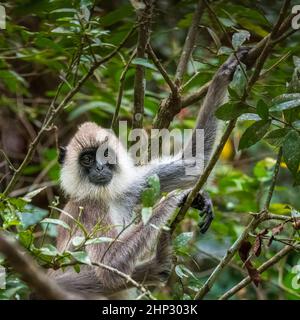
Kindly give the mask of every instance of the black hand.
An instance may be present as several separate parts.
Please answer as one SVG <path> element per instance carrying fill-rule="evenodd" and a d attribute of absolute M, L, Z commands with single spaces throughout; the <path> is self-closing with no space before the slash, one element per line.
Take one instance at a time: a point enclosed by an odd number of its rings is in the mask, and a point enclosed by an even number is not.
<path fill-rule="evenodd" d="M 202 217 L 202 221 L 199 224 L 200 232 L 204 234 L 208 229 L 210 225 L 214 218 L 213 207 L 212 201 L 208 195 L 209 194 L 203 193 L 198 193 L 192 204 L 192 207 L 200 211 L 200 216 Z"/>

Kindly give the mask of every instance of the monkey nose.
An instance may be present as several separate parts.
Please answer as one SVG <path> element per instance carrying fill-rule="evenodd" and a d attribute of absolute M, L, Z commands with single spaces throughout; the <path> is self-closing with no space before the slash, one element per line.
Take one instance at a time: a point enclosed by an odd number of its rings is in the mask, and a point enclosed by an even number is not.
<path fill-rule="evenodd" d="M 97 164 L 96 169 L 96 171 L 100 173 L 103 169 L 105 167 L 101 164 Z"/>

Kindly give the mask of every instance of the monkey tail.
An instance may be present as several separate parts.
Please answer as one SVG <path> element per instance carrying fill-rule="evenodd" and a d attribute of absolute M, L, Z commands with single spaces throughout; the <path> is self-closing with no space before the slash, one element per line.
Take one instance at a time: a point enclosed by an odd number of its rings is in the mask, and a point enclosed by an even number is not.
<path fill-rule="evenodd" d="M 226 98 L 227 93 L 227 89 L 231 81 L 236 68 L 239 63 L 235 56 L 233 55 L 228 58 L 226 62 L 222 65 L 214 76 L 208 89 L 208 91 L 201 107 L 196 121 L 195 129 L 204 129 L 204 155 L 205 165 L 209 160 L 215 145 L 217 130 L 218 122 L 214 114 L 218 107 L 224 103 Z M 196 157 L 196 135 L 195 130 L 191 139 L 192 147 L 192 155 Z M 242 48 L 237 54 L 239 60 L 242 61 L 245 57 L 249 50 L 248 48 Z"/>

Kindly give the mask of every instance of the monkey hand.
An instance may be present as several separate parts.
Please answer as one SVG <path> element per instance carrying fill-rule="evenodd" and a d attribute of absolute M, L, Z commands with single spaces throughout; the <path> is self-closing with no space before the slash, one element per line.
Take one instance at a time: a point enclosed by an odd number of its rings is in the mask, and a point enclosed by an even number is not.
<path fill-rule="evenodd" d="M 216 74 L 215 78 L 216 77 L 223 79 L 232 79 L 237 66 L 241 63 L 239 62 L 244 62 L 247 58 L 250 48 L 246 47 L 241 47 L 237 52 L 237 53 L 231 55 L 231 56 L 221 67 Z"/>
<path fill-rule="evenodd" d="M 210 225 L 214 218 L 213 207 L 212 201 L 211 200 L 208 194 L 204 192 L 199 192 L 193 202 L 191 206 L 196 209 L 200 211 L 200 216 L 202 217 L 202 221 L 199 224 L 200 232 L 203 234 L 207 231 Z"/>

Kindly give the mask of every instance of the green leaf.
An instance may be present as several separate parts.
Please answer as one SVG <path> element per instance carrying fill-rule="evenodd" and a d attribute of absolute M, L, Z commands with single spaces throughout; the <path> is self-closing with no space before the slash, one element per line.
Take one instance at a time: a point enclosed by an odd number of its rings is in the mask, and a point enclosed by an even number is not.
<path fill-rule="evenodd" d="M 239 95 L 233 88 L 229 87 L 228 88 L 228 92 L 231 99 L 229 100 L 238 100 L 236 101 L 240 100 L 240 96 Z"/>
<path fill-rule="evenodd" d="M 288 133 L 291 130 L 287 128 L 280 128 L 282 129 L 277 129 L 270 132 L 265 136 L 265 140 L 270 144 L 276 147 L 277 147 L 281 146 L 285 139 L 285 137 Z"/>
<path fill-rule="evenodd" d="M 107 27 L 112 25 L 120 21 L 125 18 L 128 19 L 129 16 L 134 14 L 133 13 L 134 11 L 132 6 L 130 4 L 126 4 L 126 5 L 119 6 L 118 9 L 109 12 L 109 13 L 102 17 L 100 21 L 103 26 Z"/>
<path fill-rule="evenodd" d="M 23 231 L 19 232 L 18 237 L 19 242 L 26 248 L 29 248 L 33 242 L 34 238 L 32 232 L 33 231 L 27 230 L 25 231 Z"/>
<path fill-rule="evenodd" d="M 42 254 L 46 256 L 52 256 L 50 257 L 54 256 L 53 257 L 59 254 L 59 253 L 56 247 L 50 244 L 46 244 L 46 245 L 38 249 L 40 252 Z"/>
<path fill-rule="evenodd" d="M 257 104 L 256 109 L 257 109 L 257 113 L 260 117 L 261 119 L 266 120 L 268 119 L 269 115 L 269 108 L 267 104 L 262 100 L 260 99 Z"/>
<path fill-rule="evenodd" d="M 270 108 L 270 111 L 274 112 L 286 110 L 292 109 L 300 106 L 300 99 L 293 99 L 295 100 L 284 101 L 286 102 L 279 103 L 275 105 Z"/>
<path fill-rule="evenodd" d="M 148 183 L 148 187 L 146 188 L 145 189 L 142 194 L 142 203 L 144 207 L 149 208 L 153 206 L 158 199 L 160 195 L 160 183 L 159 178 L 157 175 L 153 175 L 149 177 L 147 181 Z"/>
<path fill-rule="evenodd" d="M 80 264 L 77 264 L 73 266 L 73 268 L 76 273 L 80 273 Z"/>
<path fill-rule="evenodd" d="M 300 99 L 300 93 L 284 93 L 286 94 L 282 94 L 278 96 L 272 100 L 272 105 L 274 105 L 279 104 L 279 103 L 293 100 Z"/>
<path fill-rule="evenodd" d="M 157 71 L 157 68 L 151 63 L 146 59 L 142 58 L 136 58 L 132 60 L 132 64 L 135 65 L 140 65 L 153 70 Z"/>
<path fill-rule="evenodd" d="M 241 30 L 238 32 L 233 34 L 232 39 L 232 44 L 234 49 L 237 50 L 245 41 L 250 39 L 250 33 L 246 30 Z"/>
<path fill-rule="evenodd" d="M 92 265 L 91 261 L 87 253 L 83 251 L 78 251 L 80 252 L 70 252 L 71 256 L 77 261 L 84 264 L 91 265 Z"/>
<path fill-rule="evenodd" d="M 246 66 L 243 64 L 242 63 L 243 69 L 243 71 L 240 65 L 238 65 L 234 73 L 233 78 L 231 82 L 230 87 L 231 88 L 236 92 L 239 97 L 242 96 L 243 93 L 246 85 L 247 84 L 247 80 L 245 76 L 244 71 L 246 70 Z"/>
<path fill-rule="evenodd" d="M 218 51 L 217 55 L 219 56 L 220 55 L 229 55 L 234 51 L 230 48 L 225 46 L 222 46 Z"/>
<path fill-rule="evenodd" d="M 58 9 L 50 11 L 50 14 L 57 13 L 76 13 L 77 11 L 76 9 L 70 8 L 60 8 L 62 9 Z"/>
<path fill-rule="evenodd" d="M 68 35 L 72 35 L 74 32 L 69 29 L 62 27 L 58 27 L 56 28 L 55 28 L 50 32 L 54 33 Z"/>
<path fill-rule="evenodd" d="M 188 278 L 188 275 L 184 272 L 183 267 L 183 265 L 178 265 L 175 267 L 175 271 L 179 278 L 180 276 L 181 280 L 183 278 Z"/>
<path fill-rule="evenodd" d="M 215 31 L 208 27 L 206 27 L 206 28 L 209 33 L 215 44 L 217 49 L 219 49 L 221 46 L 221 42 L 218 36 L 215 32 Z"/>
<path fill-rule="evenodd" d="M 298 172 L 295 177 L 294 186 L 299 186 L 300 184 L 300 172 Z"/>
<path fill-rule="evenodd" d="M 283 157 L 287 166 L 291 172 L 295 175 L 296 175 L 299 168 L 300 160 L 300 138 L 299 133 L 293 130 L 291 130 L 286 136 L 283 145 Z"/>
<path fill-rule="evenodd" d="M 25 201 L 30 202 L 31 202 L 32 198 L 34 197 L 47 188 L 46 186 L 44 187 L 42 187 L 32 191 L 26 194 L 23 198 Z"/>
<path fill-rule="evenodd" d="M 261 120 L 256 122 L 246 129 L 246 130 L 240 140 L 239 146 L 238 149 L 241 150 L 247 148 L 248 148 L 256 143 L 264 137 L 268 130 L 271 124 L 271 120 L 265 121 L 266 120 Z"/>
<path fill-rule="evenodd" d="M 69 225 L 63 221 L 58 219 L 46 218 L 41 221 L 41 223 L 48 223 L 58 225 L 64 228 L 64 229 L 71 230 Z"/>
<path fill-rule="evenodd" d="M 238 102 L 227 102 L 218 108 L 215 114 L 217 118 L 225 121 L 234 119 L 238 117 L 244 113 L 250 112 L 250 107 L 246 105 L 242 105 Z"/>
<path fill-rule="evenodd" d="M 114 106 L 106 102 L 98 101 L 93 101 L 81 105 L 80 107 L 76 108 L 71 112 L 70 113 L 68 117 L 68 120 L 73 120 L 77 118 L 83 114 L 91 110 L 95 110 L 100 109 L 101 111 L 105 111 L 110 113 L 114 111 Z"/>
<path fill-rule="evenodd" d="M 175 238 L 174 243 L 174 249 L 177 250 L 182 249 L 180 248 L 185 248 L 189 242 L 193 237 L 193 232 L 183 232 Z"/>
<path fill-rule="evenodd" d="M 90 239 L 85 242 L 85 245 L 97 244 L 102 243 L 112 242 L 116 240 L 115 239 L 107 237 L 100 237 L 96 238 Z"/>
<path fill-rule="evenodd" d="M 152 215 L 152 208 L 150 207 L 146 207 L 142 208 L 141 214 L 143 223 L 145 226 L 151 217 Z"/>
<path fill-rule="evenodd" d="M 191 270 L 190 270 L 185 266 L 181 264 L 180 264 L 176 266 L 175 269 L 176 274 L 181 278 L 189 278 L 187 277 L 191 276 L 195 279 L 197 279 L 196 277 Z"/>
<path fill-rule="evenodd" d="M 42 219 L 48 215 L 48 211 L 41 208 L 30 205 L 28 205 L 22 210 L 23 211 L 18 213 L 18 214 L 20 217 L 23 228 L 26 229 L 30 226 L 34 225 L 41 221 Z"/>
<path fill-rule="evenodd" d="M 72 244 L 76 247 L 77 247 L 83 244 L 85 240 L 85 238 L 81 236 L 74 236 L 76 237 L 72 238 Z"/>
<path fill-rule="evenodd" d="M 154 191 L 155 196 L 157 199 L 160 195 L 160 180 L 157 174 L 155 174 L 151 176 L 148 179 L 148 183 L 149 187 L 151 187 Z"/>
<path fill-rule="evenodd" d="M 256 163 L 254 167 L 253 172 L 255 176 L 259 181 L 264 182 L 268 181 L 272 178 L 273 172 L 273 170 L 272 170 L 276 162 L 275 159 L 271 158 L 268 157 Z"/>

